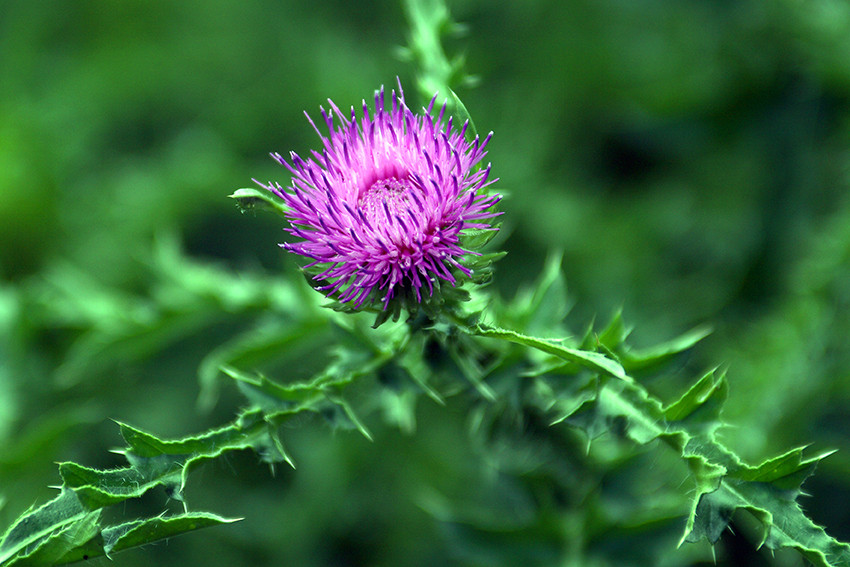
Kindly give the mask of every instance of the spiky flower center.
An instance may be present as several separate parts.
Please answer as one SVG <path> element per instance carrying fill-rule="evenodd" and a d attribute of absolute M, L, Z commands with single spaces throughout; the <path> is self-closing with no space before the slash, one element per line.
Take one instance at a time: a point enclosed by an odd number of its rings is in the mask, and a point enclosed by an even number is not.
<path fill-rule="evenodd" d="M 389 177 L 375 182 L 363 193 L 358 201 L 358 206 L 370 222 L 379 225 L 387 220 L 385 214 L 397 215 L 406 214 L 406 211 L 413 205 L 410 193 L 415 188 L 409 179 L 399 179 L 395 177 Z"/>

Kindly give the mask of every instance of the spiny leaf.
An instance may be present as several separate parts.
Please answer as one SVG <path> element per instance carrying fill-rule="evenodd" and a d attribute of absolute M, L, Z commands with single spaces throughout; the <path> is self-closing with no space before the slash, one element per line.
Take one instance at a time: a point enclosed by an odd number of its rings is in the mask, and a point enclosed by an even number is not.
<path fill-rule="evenodd" d="M 709 334 L 712 330 L 707 326 L 699 326 L 673 339 L 648 348 L 636 349 L 628 345 L 626 340 L 633 329 L 625 323 L 622 314 L 622 310 L 617 310 L 608 325 L 596 333 L 591 325 L 579 346 L 586 349 L 601 349 L 612 354 L 623 365 L 627 372 L 631 372 L 659 365 L 677 354 L 690 348 Z"/>
<path fill-rule="evenodd" d="M 164 440 L 123 423 L 119 423 L 122 435 L 130 447 L 124 452 L 135 466 L 133 461 L 140 458 L 155 458 L 163 455 L 186 459 L 213 458 L 228 450 L 238 450 L 252 448 L 256 442 L 266 436 L 263 425 L 265 422 L 257 412 L 246 411 L 235 421 L 223 427 L 205 432 L 199 435 L 172 440 Z"/>
<path fill-rule="evenodd" d="M 224 518 L 214 514 L 199 512 L 169 516 L 165 516 L 130 522 L 103 531 L 105 553 L 116 552 L 163 539 L 182 533 L 216 525 L 231 523 L 242 520 L 240 518 L 232 519 Z"/>
<path fill-rule="evenodd" d="M 511 330 L 480 324 L 468 330 L 473 334 L 479 336 L 500 339 L 531 347 L 538 350 L 558 357 L 569 362 L 573 362 L 583 367 L 627 381 L 631 381 L 619 363 L 599 353 L 566 347 L 550 339 L 545 339 L 524 335 Z"/>
<path fill-rule="evenodd" d="M 270 414 L 283 411 L 296 412 L 306 410 L 313 410 L 317 402 L 325 397 L 320 388 L 302 383 L 283 385 L 273 381 L 262 375 L 250 375 L 229 366 L 222 366 L 221 370 L 227 375 L 237 381 L 240 391 L 257 407 Z"/>
<path fill-rule="evenodd" d="M 274 418 L 257 411 L 246 411 L 235 421 L 226 427 L 178 440 L 163 440 L 125 424 L 120 424 L 122 434 L 130 447 L 122 452 L 127 458 L 131 466 L 109 470 L 96 470 L 72 462 L 60 463 L 59 468 L 64 483 L 60 495 L 43 506 L 23 515 L 9 528 L 0 541 L 0 565 L 49 565 L 100 555 L 207 526 L 231 521 L 209 514 L 186 514 L 169 518 L 147 519 L 117 527 L 111 533 L 107 528 L 98 536 L 100 508 L 141 496 L 155 486 L 162 485 L 174 488 L 178 499 L 190 468 L 201 461 L 214 458 L 227 451 L 251 448 L 258 452 L 266 462 L 290 461 L 276 435 L 276 427 L 267 420 Z"/>
<path fill-rule="evenodd" d="M 80 519 L 59 529 L 45 538 L 28 554 L 19 556 L 6 565 L 10 567 L 61 565 L 83 561 L 105 556 L 136 547 L 204 528 L 238 521 L 203 512 L 194 512 L 171 516 L 159 516 L 152 518 L 136 520 L 115 526 L 101 528 L 98 523 L 100 512 L 92 512 Z"/>
<path fill-rule="evenodd" d="M 622 353 L 618 352 L 618 357 L 626 368 L 630 371 L 641 369 L 661 363 L 673 356 L 692 347 L 698 342 L 710 334 L 712 330 L 707 326 L 701 326 L 693 329 L 672 340 L 662 343 L 650 348 L 642 349 L 624 349 Z"/>
<path fill-rule="evenodd" d="M 251 402 L 268 414 L 282 415 L 284 412 L 293 414 L 304 411 L 318 412 L 325 415 L 326 411 L 331 405 L 339 407 L 352 426 L 357 428 L 367 439 L 372 440 L 371 434 L 349 405 L 341 396 L 322 386 L 308 383 L 298 383 L 290 385 L 281 385 L 261 375 L 253 377 L 240 372 L 235 369 L 224 367 L 223 371 L 238 381 L 240 389 Z"/>
<path fill-rule="evenodd" d="M 704 537 L 713 543 L 717 541 L 737 510 L 742 509 L 751 513 L 762 525 L 762 543 L 772 549 L 790 547 L 796 549 L 817 567 L 850 567 L 850 545 L 839 542 L 827 535 L 825 531 L 806 517 L 796 500 L 800 491 L 783 489 L 778 483 L 747 481 L 726 477 L 717 490 L 702 495 L 696 507 L 692 526 L 683 541 L 696 542 Z"/>
<path fill-rule="evenodd" d="M 643 445 L 658 438 L 675 449 L 687 461 L 696 490 L 693 509 L 688 519 L 683 541 L 697 541 L 705 537 L 715 543 L 738 509 L 745 509 L 760 521 L 763 528 L 763 543 L 772 549 L 793 547 L 817 565 L 850 565 L 850 546 L 837 542 L 807 518 L 796 501 L 800 493 L 800 485 L 813 471 L 816 464 L 830 452 L 804 459 L 800 447 L 756 466 L 748 465 L 714 438 L 714 432 L 719 425 L 718 416 L 726 388 L 723 376 L 712 371 L 705 375 L 677 401 L 665 408 L 641 386 L 633 382 L 609 381 L 600 385 L 596 396 L 588 396 L 587 402 L 565 421 L 581 427 L 592 437 L 612 430 Z"/>
<path fill-rule="evenodd" d="M 108 557 L 112 554 L 186 533 L 213 526 L 232 523 L 241 520 L 224 518 L 214 514 L 202 512 L 192 512 L 171 516 L 165 516 L 136 520 L 119 525 L 105 528 L 100 532 L 100 537 L 92 540 L 87 544 L 79 547 L 63 556 L 56 564 L 69 563 L 104 556 Z"/>
<path fill-rule="evenodd" d="M 679 421 L 691 417 L 697 410 L 707 415 L 707 419 L 716 424 L 719 417 L 719 413 L 728 393 L 728 384 L 725 378 L 725 372 L 718 372 L 717 369 L 713 369 L 704 375 L 686 392 L 678 399 L 664 408 L 664 418 L 669 421 Z M 690 423 L 694 422 L 692 417 Z"/>
<path fill-rule="evenodd" d="M 164 440 L 125 424 L 120 424 L 122 435 L 130 446 L 123 452 L 134 468 L 147 475 L 160 473 L 162 483 L 172 482 L 173 469 L 180 468 L 180 491 L 184 487 L 190 470 L 204 461 L 214 459 L 228 451 L 252 449 L 263 455 L 263 460 L 270 463 L 285 462 L 292 464 L 277 435 L 277 418 L 286 417 L 286 412 L 281 412 L 277 415 L 267 415 L 259 410 L 249 410 L 244 412 L 233 422 L 224 427 L 198 435 L 175 440 Z"/>
<path fill-rule="evenodd" d="M 805 447 L 798 447 L 774 458 L 767 460 L 755 467 L 742 466 L 739 470 L 731 471 L 730 476 L 744 481 L 769 482 L 783 489 L 799 490 L 804 480 L 813 473 L 818 463 L 823 459 L 834 453 L 836 451 L 826 451 L 813 457 L 803 458 Z"/>
<path fill-rule="evenodd" d="M 599 353 L 566 347 L 550 339 L 529 336 L 505 329 L 480 324 L 465 329 L 474 335 L 499 339 L 524 345 L 600 372 L 588 381 L 576 382 L 575 370 L 566 365 L 531 358 L 532 370 L 522 374 L 535 379 L 527 400 L 545 412 L 553 424 L 564 422 L 585 430 L 589 440 L 606 433 L 613 433 L 642 445 L 657 439 L 672 447 L 687 464 L 695 487 L 692 509 L 681 541 L 696 541 L 705 537 L 715 543 L 738 509 L 748 511 L 762 524 L 763 543 L 774 549 L 792 546 L 817 565 L 850 565 L 850 547 L 833 539 L 807 518 L 796 501 L 803 481 L 827 453 L 804 459 L 799 448 L 755 466 L 748 465 L 715 438 L 715 432 L 721 426 L 720 413 L 728 388 L 724 373 L 712 370 L 703 375 L 680 398 L 665 406 L 642 386 L 628 378 L 619 363 Z M 655 364 L 693 345 L 708 333 L 707 328 L 699 328 L 657 347 L 640 351 L 631 350 L 624 341 L 629 333 L 618 314 L 602 334 L 603 344 L 597 339 L 594 344 L 609 351 L 627 366 L 637 368 Z M 620 380 L 607 380 L 607 376 L 626 377 Z M 564 382 L 574 387 L 563 388 Z"/>
<path fill-rule="evenodd" d="M 201 386 L 200 402 L 202 407 L 211 408 L 216 399 L 218 380 L 222 366 L 232 367 L 252 365 L 277 358 L 292 356 L 287 353 L 298 353 L 300 349 L 306 349 L 327 338 L 328 330 L 327 322 L 324 317 L 315 317 L 289 324 L 285 324 L 279 321 L 267 322 L 240 334 L 218 347 L 205 356 L 198 368 L 198 375 Z"/>
<path fill-rule="evenodd" d="M 92 469 L 72 462 L 60 463 L 59 468 L 65 486 L 74 490 L 80 502 L 91 510 L 139 497 L 152 488 L 161 485 L 174 489 L 178 498 L 187 480 L 189 471 L 203 461 L 213 459 L 228 451 L 252 449 L 261 454 L 266 462 L 291 462 L 277 437 L 276 426 L 269 422 L 263 414 L 248 411 L 243 413 L 237 420 L 225 427 L 198 435 L 175 440 L 164 440 L 125 424 L 120 424 L 121 432 L 129 447 L 117 452 L 124 455 L 130 463 L 129 467 L 107 470 Z"/>
<path fill-rule="evenodd" d="M 99 527 L 100 511 L 99 511 L 90 512 L 75 520 L 64 524 L 29 548 L 27 552 L 14 558 L 14 559 L 6 565 L 17 567 L 44 565 L 58 565 L 68 562 L 66 557 L 75 555 L 76 550 L 96 541 L 100 531 Z M 72 560 L 82 559 L 85 553 Z"/>
<path fill-rule="evenodd" d="M 247 374 L 229 365 L 223 365 L 220 370 L 237 381 L 244 392 L 253 401 L 270 413 L 278 410 L 295 411 L 311 408 L 317 401 L 361 376 L 375 372 L 392 358 L 394 352 L 377 345 L 369 345 L 367 349 L 353 345 L 340 344 L 334 349 L 333 358 L 327 367 L 308 381 L 283 384 L 273 380 L 261 374 Z"/>
<path fill-rule="evenodd" d="M 697 541 L 704 537 L 714 543 L 731 520 L 737 509 L 745 509 L 761 522 L 763 532 L 760 545 L 766 544 L 772 549 L 783 547 L 792 547 L 798 550 L 816 565 L 850 565 L 850 547 L 827 536 L 823 529 L 815 525 L 805 516 L 796 501 L 800 494 L 803 481 L 814 472 L 817 463 L 833 452 L 827 452 L 808 458 L 803 458 L 804 448 L 798 448 L 754 466 L 746 465 L 735 457 L 728 465 L 729 470 L 717 490 L 702 493 L 689 518 L 684 541 Z"/>
<path fill-rule="evenodd" d="M 322 412 L 329 403 L 341 409 L 342 413 L 351 425 L 356 428 L 368 439 L 372 439 L 371 434 L 339 392 L 341 388 L 358 377 L 375 372 L 386 364 L 393 357 L 393 352 L 376 345 L 362 345 L 358 348 L 342 343 L 335 349 L 333 361 L 321 372 L 308 381 L 282 384 L 261 375 L 250 375 L 228 366 L 224 366 L 220 369 L 238 382 L 241 391 L 264 412 L 269 415 L 293 414 L 302 411 Z"/>
<path fill-rule="evenodd" d="M 75 493 L 69 489 L 63 489 L 58 496 L 40 507 L 25 513 L 12 524 L 0 540 L 0 565 L 6 565 L 8 561 L 48 536 L 55 531 L 60 530 L 69 525 L 82 521 L 91 514 L 91 510 L 82 504 Z"/>
<path fill-rule="evenodd" d="M 59 471 L 65 486 L 74 490 L 82 503 L 87 507 L 93 510 L 118 503 L 133 498 L 138 498 L 155 486 L 167 483 L 179 484 L 181 477 L 181 462 L 160 455 L 160 458 L 150 459 L 149 466 L 142 468 L 129 467 L 109 470 L 92 469 L 72 462 L 59 463 Z"/>
<path fill-rule="evenodd" d="M 354 428 L 355 427 L 368 441 L 373 441 L 372 435 L 361 419 L 356 414 L 348 402 L 339 395 L 329 395 L 328 399 L 343 411 L 344 414 Z"/>

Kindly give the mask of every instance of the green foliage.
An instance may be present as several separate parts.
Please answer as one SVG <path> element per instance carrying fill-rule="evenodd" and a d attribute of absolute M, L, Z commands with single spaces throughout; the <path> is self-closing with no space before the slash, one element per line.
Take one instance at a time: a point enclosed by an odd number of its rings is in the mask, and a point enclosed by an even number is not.
<path fill-rule="evenodd" d="M 64 483 L 58 496 L 43 506 L 24 514 L 12 524 L 0 540 L 0 565 L 57 565 L 102 556 L 199 529 L 235 521 L 207 513 L 162 514 L 155 517 L 136 520 L 117 525 L 101 525 L 101 509 L 142 495 L 155 486 L 162 484 L 173 485 L 180 475 L 174 468 L 175 463 L 160 458 L 156 463 L 146 460 L 128 468 L 105 471 L 89 469 L 73 463 L 60 463 L 60 470 Z"/>
<path fill-rule="evenodd" d="M 3 547 L 0 557 L 3 565 L 15 566 L 38 565 L 60 565 L 101 557 L 199 529 L 234 522 L 209 513 L 187 513 L 136 520 L 110 527 L 99 527 L 100 510 L 92 510 L 75 499 L 73 491 L 63 490 L 59 497 L 35 511 L 22 517 L 3 538 Z"/>
<path fill-rule="evenodd" d="M 265 152 L 309 145 L 299 112 L 330 95 L 342 103 L 400 74 L 386 46 L 406 41 L 405 55 L 416 65 L 416 89 L 427 102 L 436 90 L 461 122 L 469 113 L 456 94 L 473 82 L 446 44 L 463 32 L 441 1 L 423 0 L 365 11 L 352 3 L 123 3 L 107 11 L 91 2 L 34 4 L 12 0 L 0 19 L 0 275 L 0 523 L 9 526 L 0 540 L 0 565 L 47 565 L 105 556 L 205 527 L 217 531 L 118 556 L 121 564 L 334 564 L 345 561 L 382 565 L 693 565 L 711 562 L 738 564 L 729 549 L 760 548 L 762 564 L 848 565 L 847 532 L 849 353 L 847 153 L 848 11 L 841 2 L 622 3 L 613 11 L 593 2 L 456 3 L 454 15 L 472 23 L 468 55 L 488 84 L 464 97 L 478 121 L 498 132 L 490 149 L 495 173 L 514 190 L 500 243 L 510 251 L 491 290 L 464 287 L 445 318 L 442 303 L 411 320 L 401 308 L 375 330 L 372 319 L 323 309 L 290 260 L 279 253 L 280 223 L 257 209 L 281 212 L 278 203 L 257 189 L 238 189 L 233 197 L 247 214 L 239 217 L 220 191 L 247 174 L 278 178 Z M 489 283 L 498 251 L 466 259 L 477 283 Z M 113 416 L 127 441 L 118 458 L 104 451 L 116 438 Z M 580 325 L 598 312 L 615 314 L 606 325 Z M 536 286 L 523 286 L 552 247 Z M 573 292 L 567 296 L 561 257 Z M 494 235 L 469 231 L 474 242 Z M 57 497 L 43 487 L 62 483 Z"/>
<path fill-rule="evenodd" d="M 720 411 L 728 393 L 725 374 L 712 371 L 703 375 L 681 397 L 665 405 L 646 388 L 628 377 L 617 362 L 597 352 L 575 350 L 544 340 L 524 336 L 512 331 L 479 327 L 469 330 L 474 334 L 513 342 L 568 361 L 567 365 L 554 363 L 549 359 L 538 360 L 525 374 L 535 381 L 526 403 L 552 424 L 566 423 L 583 431 L 589 442 L 603 435 L 612 434 L 641 445 L 659 439 L 672 448 L 687 465 L 694 493 L 682 541 L 695 542 L 705 538 L 716 544 L 739 508 L 748 511 L 762 524 L 762 536 L 757 545 L 775 549 L 792 546 L 816 565 L 846 565 L 850 559 L 850 545 L 837 542 L 807 518 L 797 502 L 803 481 L 812 474 L 816 465 L 832 451 L 804 459 L 800 448 L 755 466 L 748 465 L 718 440 L 716 434 L 721 425 Z M 663 345 L 638 351 L 630 348 L 623 342 L 627 335 L 618 312 L 611 324 L 598 334 L 598 345 L 616 360 L 621 356 L 635 369 L 645 368 L 692 346 L 707 333 L 704 329 L 697 329 Z M 564 286 L 551 277 L 556 261 L 550 259 L 550 268 L 545 271 L 529 301 L 523 296 L 507 308 L 521 319 L 531 319 L 531 312 L 517 312 L 517 308 L 534 309 L 551 301 L 546 295 L 560 293 Z M 581 369 L 595 372 L 594 379 L 580 378 Z M 578 378 L 581 385 L 564 387 L 562 383 Z"/>
<path fill-rule="evenodd" d="M 701 496 L 695 511 L 695 518 L 690 518 L 688 526 L 691 530 L 686 536 L 686 541 L 698 541 L 701 537 L 716 542 L 738 509 L 746 510 L 758 520 L 762 527 L 759 546 L 765 545 L 770 549 L 793 547 L 815 565 L 850 566 L 850 545 L 838 542 L 827 535 L 823 529 L 806 517 L 796 500 L 801 494 L 801 483 L 812 474 L 816 465 L 831 452 L 803 459 L 801 448 L 767 461 L 756 467 L 746 466 L 733 458 L 722 481 L 716 489 Z"/>
<path fill-rule="evenodd" d="M 231 521 L 209 513 L 189 513 L 138 519 L 116 525 L 103 525 L 100 509 L 140 497 L 156 486 L 164 486 L 171 497 L 181 501 L 192 471 L 200 464 L 233 451 L 254 450 L 266 464 L 293 463 L 279 436 L 280 426 L 302 412 L 322 415 L 331 425 L 360 431 L 368 440 L 374 437 L 345 396 L 349 389 L 369 376 L 384 376 L 385 389 L 428 394 L 439 401 L 472 388 L 487 401 L 473 431 L 476 436 L 487 430 L 482 424 L 512 418 L 502 403 L 514 399 L 513 413 L 537 415 L 549 426 L 540 434 L 553 437 L 564 427 L 584 432 L 589 457 L 593 441 L 612 436 L 639 446 L 658 440 L 669 447 L 684 465 L 689 482 L 679 484 L 690 503 L 680 543 L 706 539 L 715 545 L 739 509 L 752 515 L 762 526 L 761 544 L 771 549 L 795 548 L 816 565 L 848 565 L 850 546 L 837 542 L 807 518 L 797 502 L 801 485 L 827 453 L 805 458 L 800 448 L 752 467 L 717 440 L 721 408 L 728 391 L 724 372 L 707 371 L 680 396 L 666 405 L 643 385 L 627 375 L 619 360 L 621 356 L 635 369 L 657 368 L 661 361 L 691 347 L 706 331 L 698 329 L 655 348 L 638 350 L 626 346 L 627 332 L 619 314 L 596 335 L 597 350 L 582 349 L 575 340 L 537 337 L 480 323 L 455 327 L 451 312 L 422 326 L 401 324 L 388 331 L 364 329 L 356 319 L 338 328 L 341 339 L 328 366 L 306 381 L 282 382 L 224 365 L 221 370 L 235 382 L 251 404 L 229 425 L 170 442 L 122 423 L 119 428 L 128 447 L 120 451 L 130 466 L 102 471 L 66 461 L 58 466 L 63 483 L 58 498 L 16 520 L 0 542 L 1 564 L 55 564 L 112 553 L 180 533 Z M 567 304 L 557 259 L 552 257 L 533 291 L 519 294 L 511 305 L 495 305 L 491 317 L 510 311 L 514 320 L 543 325 L 536 313 L 544 307 Z M 415 396 L 402 405 L 393 397 L 377 398 L 387 404 L 387 420 L 412 429 Z M 435 343 L 457 370 L 447 375 L 434 366 L 434 349 L 425 350 L 423 340 Z M 551 336 L 560 331 L 562 314 L 549 319 Z M 453 380 L 462 377 L 467 383 L 434 383 L 439 376 Z M 481 316 L 470 314 L 464 320 L 475 321 Z M 378 380 L 371 391 L 383 388 Z"/>

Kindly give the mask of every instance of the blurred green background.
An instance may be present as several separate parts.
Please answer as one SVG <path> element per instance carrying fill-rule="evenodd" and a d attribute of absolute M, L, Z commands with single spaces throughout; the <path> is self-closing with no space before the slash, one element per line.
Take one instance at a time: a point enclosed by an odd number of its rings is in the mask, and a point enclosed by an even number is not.
<path fill-rule="evenodd" d="M 506 296 L 534 277 L 549 250 L 562 250 L 577 334 L 594 316 L 605 321 L 621 306 L 640 346 L 662 341 L 703 322 L 716 330 L 694 353 L 693 366 L 728 365 L 731 389 L 723 438 L 753 461 L 800 444 L 839 449 L 806 485 L 805 509 L 835 537 L 850 540 L 850 197 L 850 4 L 844 1 L 559 0 L 509 3 L 466 0 L 448 5 L 467 33 L 447 37 L 448 52 L 464 55 L 478 86 L 457 89 L 481 132 L 495 131 L 488 156 L 503 193 L 505 259 L 498 265 L 495 288 Z M 328 96 L 345 108 L 400 77 L 416 107 L 415 67 L 399 55 L 408 31 L 399 2 L 296 1 L 1 1 L 0 6 L 0 459 L 0 525 L 5 527 L 28 506 L 51 498 L 57 461 L 72 460 L 102 468 L 121 464 L 107 449 L 121 444 L 113 418 L 167 436 L 185 435 L 229 420 L 242 402 L 233 388 L 224 388 L 214 409 L 197 409 L 199 366 L 208 354 L 259 318 L 281 278 L 302 286 L 293 261 L 277 247 L 283 228 L 272 215 L 241 215 L 227 195 L 252 179 L 288 181 L 287 172 L 268 157 L 268 151 L 307 151 L 317 140 L 301 111 L 315 112 Z M 495 493 L 466 494 L 487 468 L 465 436 L 463 403 L 444 409 L 422 402 L 416 434 L 404 435 L 371 418 L 376 442 L 308 420 L 284 435 L 300 468 L 270 474 L 251 453 L 204 467 L 188 490 L 189 503 L 245 521 L 120 555 L 118 565 L 372 565 L 510 564 L 510 554 L 490 563 L 484 551 L 460 549 L 450 524 L 422 504 L 431 492 L 487 500 Z M 689 551 L 668 558 L 669 564 L 688 564 Z M 552 546 L 540 549 L 541 566 L 553 559 Z M 292 352 L 310 353 L 309 339 Z M 295 373 L 305 357 L 293 355 Z"/>

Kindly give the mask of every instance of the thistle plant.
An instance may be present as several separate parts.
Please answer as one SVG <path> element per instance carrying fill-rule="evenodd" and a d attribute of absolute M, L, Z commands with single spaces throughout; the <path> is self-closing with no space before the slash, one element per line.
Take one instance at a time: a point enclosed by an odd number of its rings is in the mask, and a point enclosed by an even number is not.
<path fill-rule="evenodd" d="M 330 100 L 317 121 L 306 115 L 320 142 L 308 155 L 273 153 L 283 177 L 232 193 L 241 212 L 268 211 L 288 234 L 281 247 L 296 258 L 307 282 L 287 274 L 238 274 L 189 258 L 173 238 L 159 237 L 150 264 L 157 283 L 150 296 L 170 291 L 169 309 L 151 310 L 148 303 L 102 298 L 113 313 L 133 312 L 129 321 L 110 320 L 83 337 L 101 348 L 66 365 L 66 381 L 112 356 L 119 362 L 133 352 L 176 345 L 173 335 L 193 336 L 219 324 L 232 334 L 198 363 L 202 407 L 213 407 L 222 388 L 237 390 L 242 403 L 231 421 L 172 440 L 120 420 L 119 467 L 97 468 L 70 461 L 60 462 L 58 496 L 14 518 L 0 539 L 0 566 L 59 565 L 104 557 L 203 528 L 225 531 L 242 519 L 198 508 L 188 489 L 206 482 L 197 469 L 248 452 L 281 501 L 293 487 L 282 480 L 309 451 L 292 451 L 292 440 L 311 417 L 347 441 L 363 437 L 369 451 L 381 444 L 376 431 L 401 430 L 408 440 L 421 443 L 436 431 L 416 425 L 424 410 L 462 419 L 466 434 L 439 444 L 439 466 L 452 459 L 448 445 L 457 443 L 475 471 L 456 493 L 417 476 L 416 504 L 441 531 L 446 551 L 440 558 L 458 565 L 697 565 L 711 560 L 718 548 L 721 562 L 741 564 L 728 554 L 722 538 L 733 529 L 745 531 L 751 548 L 783 552 L 780 563 L 850 567 L 850 547 L 813 522 L 799 503 L 804 483 L 831 449 L 797 447 L 753 465 L 721 441 L 723 405 L 732 386 L 722 367 L 694 368 L 691 355 L 710 330 L 703 325 L 656 346 L 637 348 L 620 310 L 602 325 L 592 321 L 577 333 L 566 324 L 569 307 L 561 253 L 551 252 L 537 275 L 508 300 L 492 289 L 501 215 L 510 216 L 510 199 L 502 199 L 498 164 L 484 163 L 492 134 L 480 138 L 454 87 L 464 82 L 463 59 L 448 60 L 440 41 L 453 26 L 446 8 L 439 0 L 409 0 L 405 6 L 411 30 L 408 57 L 416 66 L 422 109 L 407 103 L 401 82 L 346 112 Z M 287 564 L 294 542 L 281 540 L 275 561 Z M 402 546 L 408 564 L 424 564 L 431 556 L 414 557 Z M 125 505 L 154 499 L 137 515 Z M 239 488 L 248 502 L 256 487 L 249 482 Z M 64 304 L 45 293 L 42 309 Z M 674 375 L 675 387 L 659 388 L 660 380 Z"/>
<path fill-rule="evenodd" d="M 291 164 L 279 154 L 271 155 L 293 174 L 292 186 L 285 190 L 279 183 L 259 184 L 281 199 L 291 234 L 304 240 L 296 243 L 283 243 L 283 248 L 312 260 L 307 266 L 319 290 L 353 311 L 366 307 L 393 313 L 396 320 L 402 307 L 416 312 L 420 305 L 441 304 L 440 280 L 456 287 L 462 280 L 478 279 L 464 262 L 474 250 L 467 249 L 475 244 L 469 237 L 471 230 L 482 231 L 494 230 L 484 221 L 500 214 L 491 210 L 501 196 L 488 194 L 490 167 L 478 168 L 492 134 L 482 141 L 476 136 L 472 142 L 467 141 L 468 120 L 456 131 L 444 103 L 435 119 L 433 115 L 436 93 L 422 115 L 415 115 L 405 104 L 401 83 L 392 93 L 392 110 L 386 110 L 383 86 L 375 96 L 374 118 L 363 100 L 361 122 L 352 107 L 348 120 L 332 100 L 329 111 L 320 110 L 330 135 L 326 138 L 310 119 L 322 141 L 322 149 L 306 160 L 291 152 Z M 334 116 L 341 118 L 341 125 L 334 125 Z M 241 199 L 247 194 L 243 191 L 234 195 Z"/>

